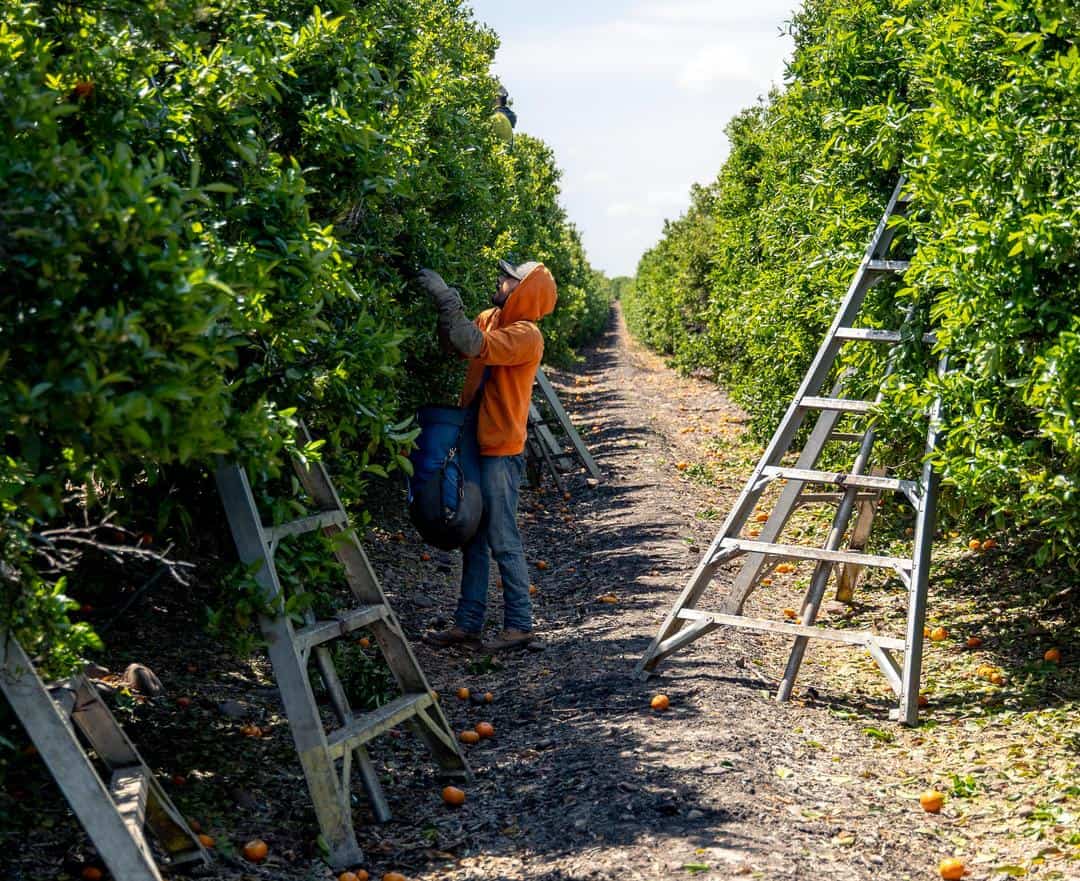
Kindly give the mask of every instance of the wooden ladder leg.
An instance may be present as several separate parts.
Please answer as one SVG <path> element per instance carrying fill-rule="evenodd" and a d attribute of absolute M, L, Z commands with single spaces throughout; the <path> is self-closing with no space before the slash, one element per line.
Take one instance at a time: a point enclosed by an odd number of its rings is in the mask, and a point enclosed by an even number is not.
<path fill-rule="evenodd" d="M 31 738 L 76 816 L 94 844 L 113 877 L 127 881 L 161 881 L 161 876 L 141 836 L 136 837 L 116 807 L 112 797 L 79 743 L 70 724 L 61 714 L 19 643 L 8 632 L 0 632 L 0 687 Z"/>

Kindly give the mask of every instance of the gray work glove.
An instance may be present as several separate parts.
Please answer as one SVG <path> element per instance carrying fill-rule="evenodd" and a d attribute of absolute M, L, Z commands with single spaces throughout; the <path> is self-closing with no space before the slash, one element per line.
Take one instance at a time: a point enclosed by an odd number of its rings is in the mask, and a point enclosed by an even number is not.
<path fill-rule="evenodd" d="M 427 292 L 434 302 L 439 312 L 438 329 L 439 338 L 444 348 L 450 347 L 468 357 L 476 357 L 482 348 L 483 334 L 465 314 L 463 303 L 457 290 L 448 286 L 438 273 L 428 269 L 422 269 L 416 278 L 417 284 Z"/>

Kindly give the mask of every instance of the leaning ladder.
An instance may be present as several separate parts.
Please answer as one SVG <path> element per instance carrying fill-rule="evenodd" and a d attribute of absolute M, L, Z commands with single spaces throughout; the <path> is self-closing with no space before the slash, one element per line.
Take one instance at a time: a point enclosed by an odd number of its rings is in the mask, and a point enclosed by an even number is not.
<path fill-rule="evenodd" d="M 527 445 L 529 454 L 538 462 L 543 460 L 561 493 L 564 489 L 559 468 L 572 466 L 573 456 L 566 452 L 551 430 L 553 424 L 545 421 L 535 402 L 530 401 L 527 428 Z M 568 438 L 575 454 L 592 479 L 599 481 L 602 474 L 570 419 L 553 386 L 542 370 L 537 368 L 535 388 L 555 416 L 555 423 Z"/>
<path fill-rule="evenodd" d="M 260 623 L 324 841 L 330 850 L 329 861 L 334 868 L 345 868 L 363 860 L 352 823 L 350 780 L 353 755 L 375 816 L 381 823 L 389 819 L 390 811 L 365 745 L 398 724 L 409 722 L 426 743 L 445 776 L 470 777 L 469 767 L 354 531 L 350 528 L 347 514 L 322 463 L 292 459 L 297 478 L 319 510 L 314 514 L 277 526 L 263 526 L 245 469 L 234 463 L 220 463 L 215 476 L 240 559 L 247 566 L 259 564 L 255 577 L 269 601 L 283 610 L 279 615 L 261 617 Z M 297 630 L 283 608 L 284 597 L 273 559 L 280 540 L 321 529 L 330 540 L 348 586 L 359 605 L 328 620 L 317 620 L 310 611 L 305 614 L 305 625 Z M 327 644 L 360 628 L 370 628 L 402 694 L 372 712 L 356 714 L 351 708 Z M 312 655 L 327 692 L 339 727 L 326 733 L 307 672 Z M 299 441 L 311 443 L 306 428 L 301 426 Z"/>
<path fill-rule="evenodd" d="M 209 865 L 209 856 L 99 695 L 95 687 L 82 673 L 47 687 L 41 680 L 27 655 L 13 635 L 0 630 L 0 687 L 113 877 L 127 881 L 161 881 L 161 875 L 143 828 L 149 827 L 164 854 L 163 866 L 170 869 L 193 862 Z M 75 733 L 78 729 L 111 776 L 107 787 Z"/>
<path fill-rule="evenodd" d="M 940 430 L 940 398 L 930 407 L 923 468 L 917 482 L 868 472 L 875 436 L 872 413 L 881 396 L 874 402 L 841 398 L 843 378 L 833 386 L 831 396 L 820 396 L 845 342 L 901 343 L 909 340 L 910 309 L 899 331 L 855 327 L 866 294 L 881 279 L 906 270 L 908 262 L 888 258 L 896 229 L 890 220 L 906 213 L 908 205 L 900 179 L 829 330 L 786 413 L 719 532 L 662 625 L 637 668 L 647 678 L 662 660 L 722 625 L 795 636 L 777 699 L 788 700 L 810 637 L 865 647 L 878 665 L 899 699 L 893 717 L 908 725 L 917 723 L 922 651 L 937 480 L 929 460 Z M 863 566 L 893 569 L 909 590 L 905 638 L 901 639 L 866 631 L 834 630 L 814 626 L 833 566 L 838 568 L 841 595 L 849 594 L 855 575 Z M 799 624 L 743 616 L 743 605 L 760 581 L 784 560 L 812 560 L 816 565 L 800 611 Z M 860 552 L 867 538 L 877 496 L 883 492 L 900 492 L 915 508 L 913 553 L 910 558 L 890 557 Z M 824 548 L 814 548 L 779 542 L 781 532 L 797 506 L 826 502 L 837 506 Z M 722 564 L 739 556 L 746 557 L 719 612 L 696 609 L 699 598 Z M 776 479 L 785 485 L 757 540 L 742 537 L 742 531 L 765 489 Z M 853 465 L 848 472 L 828 472 L 814 469 L 826 444 L 831 441 L 858 443 Z M 820 414 L 793 468 L 781 464 L 803 422 L 812 410 Z M 845 413 L 868 419 L 862 432 L 839 432 L 836 427 Z M 832 492 L 807 493 L 806 484 L 833 485 Z M 842 547 L 855 509 L 860 515 L 846 547 Z M 893 656 L 894 651 L 905 653 L 902 668 Z M 928 333 L 922 341 L 930 344 L 934 338 Z M 894 368 L 890 357 L 886 373 Z"/>

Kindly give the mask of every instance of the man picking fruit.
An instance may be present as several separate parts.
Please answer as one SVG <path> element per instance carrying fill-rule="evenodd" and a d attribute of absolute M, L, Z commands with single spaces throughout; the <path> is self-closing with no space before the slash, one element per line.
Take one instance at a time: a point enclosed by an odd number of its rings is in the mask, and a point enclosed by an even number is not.
<path fill-rule="evenodd" d="M 485 509 L 476 534 L 464 547 L 460 596 L 452 628 L 427 634 L 425 641 L 438 647 L 460 646 L 495 651 L 524 646 L 534 637 L 528 573 L 516 516 L 520 482 L 524 468 L 524 452 L 529 405 L 536 372 L 543 356 L 544 340 L 536 322 L 553 311 L 557 298 L 555 279 L 542 263 L 528 262 L 516 265 L 501 259 L 493 306 L 470 322 L 458 293 L 432 270 L 421 270 L 418 281 L 435 302 L 439 312 L 439 334 L 444 343 L 470 361 L 460 402 L 470 410 L 469 428 L 474 430 L 480 453 L 479 481 Z M 483 644 L 481 634 L 485 619 L 491 557 L 496 561 L 502 579 L 504 599 L 504 629 L 493 642 Z"/>

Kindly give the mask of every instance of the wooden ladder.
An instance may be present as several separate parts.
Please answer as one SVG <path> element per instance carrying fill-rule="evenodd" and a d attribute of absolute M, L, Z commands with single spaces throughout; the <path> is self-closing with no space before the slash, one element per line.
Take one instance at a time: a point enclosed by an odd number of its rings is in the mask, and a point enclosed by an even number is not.
<path fill-rule="evenodd" d="M 810 637 L 865 647 L 878 665 L 899 699 L 892 717 L 912 726 L 917 722 L 928 577 L 934 527 L 937 478 L 928 460 L 940 434 L 940 398 L 934 401 L 928 414 L 924 462 L 918 480 L 896 479 L 870 467 L 876 431 L 872 414 L 882 395 L 871 401 L 842 398 L 844 376 L 837 380 L 828 396 L 821 395 L 844 343 L 886 343 L 894 346 L 886 367 L 886 377 L 893 371 L 899 343 L 914 342 L 910 309 L 896 331 L 855 326 L 867 292 L 881 279 L 903 272 L 909 263 L 888 256 L 897 229 L 890 219 L 906 215 L 908 205 L 900 179 L 829 330 L 788 409 L 720 530 L 664 621 L 637 668 L 647 678 L 662 660 L 722 625 L 794 636 L 793 646 L 776 698 L 788 700 Z M 867 631 L 839 630 L 814 626 L 833 567 L 838 568 L 839 597 L 849 597 L 859 570 L 866 567 L 890 568 L 904 581 L 908 591 L 906 633 L 902 639 Z M 811 560 L 816 564 L 799 613 L 799 624 L 747 617 L 741 613 L 746 600 L 765 576 L 784 560 Z M 877 499 L 882 492 L 900 493 L 915 509 L 913 550 L 909 558 L 863 553 Z M 824 547 L 809 547 L 780 542 L 780 534 L 792 513 L 803 504 L 835 503 L 836 509 Z M 719 611 L 700 610 L 695 606 L 722 563 L 738 557 L 745 559 Z M 740 535 L 765 489 L 776 480 L 784 484 L 777 501 L 755 540 Z M 815 469 L 824 448 L 829 441 L 858 444 L 850 470 L 840 472 Z M 817 420 L 793 467 L 781 464 L 807 415 L 818 411 Z M 838 422 L 847 414 L 866 419 L 863 431 L 838 432 Z M 807 485 L 832 486 L 829 492 L 807 492 Z M 858 510 L 858 521 L 844 545 L 851 519 Z M 891 653 L 904 652 L 902 667 Z M 934 335 L 926 333 L 920 342 L 933 343 Z M 945 370 L 944 358 L 936 365 L 940 374 Z"/>
<path fill-rule="evenodd" d="M 530 402 L 527 429 L 527 452 L 538 464 L 541 460 L 547 467 L 561 494 L 565 489 L 562 479 L 561 470 L 572 466 L 575 455 L 593 480 L 601 480 L 601 472 L 562 405 L 554 388 L 542 369 L 537 369 L 535 389 L 554 415 L 554 422 L 545 421 L 536 402 Z M 558 427 L 570 441 L 573 454 L 567 452 L 551 430 L 553 426 Z"/>
<path fill-rule="evenodd" d="M 210 864 L 210 857 L 88 679 L 81 674 L 46 687 L 20 644 L 9 632 L 0 632 L 0 687 L 113 877 L 127 881 L 162 881 L 160 871 L 144 831 L 148 827 L 163 852 L 162 866 L 169 869 L 191 863 Z M 89 755 L 81 744 L 75 730 L 82 734 L 111 775 L 108 785 L 100 778 Z"/>
<path fill-rule="evenodd" d="M 258 566 L 254 576 L 268 601 L 282 612 L 259 620 L 323 838 L 329 849 L 329 863 L 335 868 L 346 868 L 362 861 L 352 822 L 350 783 L 353 755 L 374 814 L 381 823 L 389 819 L 390 811 L 366 748 L 368 741 L 407 721 L 424 740 L 444 775 L 465 779 L 472 775 L 455 737 L 421 669 L 359 541 L 348 522 L 348 516 L 322 463 L 293 457 L 293 470 L 318 509 L 314 514 L 277 526 L 263 526 L 245 469 L 234 463 L 219 463 L 215 477 L 241 562 L 250 567 Z M 318 529 L 329 537 L 349 588 L 358 605 L 327 620 L 317 620 L 311 611 L 305 613 L 305 625 L 297 629 L 284 610 L 284 597 L 273 558 L 280 541 Z M 353 713 L 327 644 L 360 628 L 370 628 L 402 694 L 372 712 Z M 307 671 L 312 658 L 326 687 L 338 726 L 330 732 L 325 731 Z M 312 439 L 303 425 L 298 440 L 302 446 Z"/>

